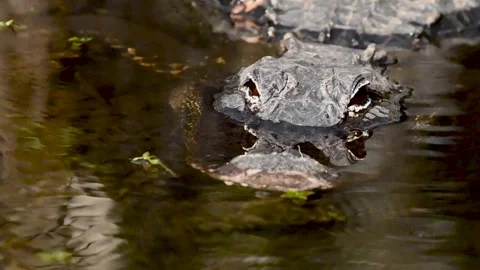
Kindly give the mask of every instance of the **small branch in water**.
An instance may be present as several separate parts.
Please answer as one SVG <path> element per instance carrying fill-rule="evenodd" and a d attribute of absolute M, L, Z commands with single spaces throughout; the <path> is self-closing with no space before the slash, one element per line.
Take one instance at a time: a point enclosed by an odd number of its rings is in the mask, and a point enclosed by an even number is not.
<path fill-rule="evenodd" d="M 156 156 L 152 155 L 147 151 L 140 157 L 136 157 L 131 159 L 131 162 L 135 164 L 139 164 L 143 165 L 144 168 L 147 169 L 152 165 L 159 165 L 167 172 L 173 177 L 178 178 L 179 176 Z"/>
<path fill-rule="evenodd" d="M 177 178 L 179 177 L 178 174 L 177 174 L 167 166 L 159 159 L 158 160 L 158 165 L 159 165 L 164 168 L 164 170 L 168 172 L 171 176 Z"/>

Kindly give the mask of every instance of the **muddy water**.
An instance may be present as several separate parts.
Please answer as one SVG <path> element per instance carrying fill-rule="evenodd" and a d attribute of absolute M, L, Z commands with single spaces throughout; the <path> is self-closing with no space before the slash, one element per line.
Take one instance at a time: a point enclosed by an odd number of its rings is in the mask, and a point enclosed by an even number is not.
<path fill-rule="evenodd" d="M 154 18 L 155 9 L 140 8 L 132 16 L 118 16 L 121 7 L 105 5 L 97 13 L 89 13 L 93 9 L 78 5 L 76 15 L 66 16 L 62 11 L 50 16 L 25 14 L 16 20 L 28 27 L 18 32 L 1 31 L 0 56 L 0 148 L 1 152 L 0 209 L 0 268 L 9 269 L 476 269 L 480 264 L 478 159 L 480 66 L 469 65 L 469 69 L 432 53 L 397 52 L 400 62 L 391 72 L 391 76 L 416 89 L 405 103 L 407 118 L 405 122 L 377 129 L 366 145 L 368 158 L 342 170 L 343 183 L 338 189 L 315 195 L 308 203 L 300 204 L 280 198 L 280 194 L 263 192 L 224 184 L 201 174 L 188 166 L 189 147 L 185 145 L 185 122 L 172 108 L 171 94 L 197 82 L 211 84 L 264 55 L 276 53 L 274 48 L 228 41 L 208 33 L 202 28 L 189 28 L 179 23 L 176 28 Z M 159 157 L 179 177 L 174 177 L 164 170 L 151 170 L 129 162 L 130 158 L 142 155 L 146 150 Z M 71 49 L 68 39 L 73 36 L 94 37 L 84 53 Z M 182 31 L 188 32 L 192 38 L 185 38 Z"/>

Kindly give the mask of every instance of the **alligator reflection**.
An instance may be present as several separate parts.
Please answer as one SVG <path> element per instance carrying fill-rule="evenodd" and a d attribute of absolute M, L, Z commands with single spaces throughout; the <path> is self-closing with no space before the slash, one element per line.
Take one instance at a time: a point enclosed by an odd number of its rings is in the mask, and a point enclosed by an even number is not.
<path fill-rule="evenodd" d="M 192 156 L 188 161 L 195 167 L 215 178 L 258 188 L 274 189 L 282 173 L 288 174 L 288 169 L 297 170 L 296 168 L 282 167 L 282 162 L 271 165 L 279 168 L 269 168 L 267 161 L 286 153 L 292 156 L 292 160 L 304 158 L 307 163 L 310 158 L 325 166 L 325 172 L 317 176 L 317 183 L 310 186 L 307 181 L 292 185 L 285 183 L 277 189 L 284 190 L 290 188 L 304 189 L 315 188 L 322 179 L 328 179 L 332 184 L 336 184 L 335 180 L 338 176 L 332 169 L 326 167 L 339 167 L 351 165 L 366 157 L 365 143 L 371 135 L 371 132 L 363 130 L 347 129 L 343 126 L 327 128 L 319 127 L 302 127 L 286 123 L 274 123 L 267 121 L 257 121 L 244 127 L 212 110 L 208 113 L 206 109 L 202 114 L 201 121 L 196 126 L 195 139 L 186 139 L 193 142 L 189 147 Z M 246 165 L 244 169 L 238 170 L 232 168 L 228 169 L 233 160 L 248 156 L 252 158 L 256 157 L 256 167 Z M 267 179 L 249 178 L 248 172 L 253 172 L 254 168 L 260 171 L 264 170 L 268 174 L 267 170 L 277 170 L 278 174 Z M 254 132 L 248 132 L 244 129 L 254 130 Z"/>
<path fill-rule="evenodd" d="M 248 127 L 254 130 L 258 137 L 271 143 L 271 144 L 280 145 L 282 150 L 290 148 L 296 149 L 300 155 L 304 153 L 311 157 L 315 157 L 318 161 L 327 166 L 347 166 L 353 164 L 366 157 L 365 144 L 366 140 L 370 137 L 371 132 L 367 130 L 363 130 L 347 129 L 341 125 L 337 127 L 326 128 L 316 127 L 301 127 L 286 123 L 264 123 L 264 122 L 252 128 L 252 124 Z M 265 150 L 256 147 L 253 152 Z"/>

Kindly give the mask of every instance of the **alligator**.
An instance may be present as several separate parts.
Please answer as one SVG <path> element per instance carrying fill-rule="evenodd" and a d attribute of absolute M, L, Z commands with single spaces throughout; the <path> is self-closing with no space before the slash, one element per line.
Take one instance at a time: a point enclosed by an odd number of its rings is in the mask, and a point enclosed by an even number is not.
<path fill-rule="evenodd" d="M 401 108 L 402 100 L 410 93 L 410 89 L 388 78 L 387 73 L 388 66 L 396 63 L 396 59 L 383 50 L 378 50 L 373 43 L 363 50 L 300 41 L 292 35 L 286 35 L 282 43 L 286 52 L 279 58 L 266 56 L 225 80 L 223 90 L 213 95 L 213 107 L 216 113 L 240 126 L 255 138 L 253 145 L 226 162 L 218 162 L 213 166 L 203 157 L 190 162 L 193 167 L 217 179 L 259 189 L 283 191 L 290 190 L 328 189 L 336 186 L 338 177 L 337 167 L 349 165 L 365 157 L 364 143 L 371 134 L 371 130 L 379 126 L 400 121 L 404 115 Z M 202 143 L 207 143 L 209 134 L 218 134 L 211 123 L 207 131 L 202 133 Z M 233 144 L 226 141 L 231 139 L 228 134 L 224 139 L 226 144 Z M 209 114 L 207 122 L 216 123 Z M 212 106 L 207 100 L 205 107 Z M 213 151 L 208 151 L 209 156 Z"/>
<path fill-rule="evenodd" d="M 402 99 L 410 93 L 409 89 L 389 79 L 387 75 L 387 67 L 397 62 L 390 54 L 372 44 L 362 50 L 339 46 L 300 41 L 292 34 L 285 34 L 282 42 L 285 52 L 278 58 L 266 56 L 227 79 L 221 91 L 209 97 L 209 91 L 199 91 L 195 86 L 188 92 L 174 91 L 170 100 L 171 106 L 181 114 L 186 146 L 191 153 L 186 162 L 214 178 L 259 189 L 286 191 L 293 190 L 327 189 L 338 185 L 338 167 L 346 166 L 365 158 L 364 144 L 375 127 L 400 121 L 403 116 L 401 108 Z M 205 97 L 199 97 L 200 92 L 205 92 Z M 225 136 L 220 139 L 211 136 Z M 217 121 L 225 121 L 226 125 Z M 209 148 L 210 143 L 216 144 Z"/>
<path fill-rule="evenodd" d="M 439 45 L 443 38 L 469 38 L 478 37 L 480 12 L 480 0 L 450 1 L 426 0 L 402 0 L 398 1 L 364 0 L 337 1 L 321 0 L 248 0 L 224 1 L 200 0 L 227 13 L 233 27 L 229 28 L 216 20 L 214 30 L 226 32 L 232 37 L 239 37 L 249 42 L 265 40 L 281 41 L 286 51 L 280 58 L 266 56 L 226 80 L 222 91 L 214 96 L 213 106 L 216 111 L 240 125 L 255 138 L 254 144 L 224 163 L 216 161 L 214 166 L 204 158 L 190 162 L 192 166 L 217 179 L 261 189 L 285 191 L 292 190 L 328 189 L 338 185 L 338 166 L 346 166 L 365 158 L 364 144 L 375 127 L 400 121 L 403 117 L 402 100 L 410 94 L 410 89 L 391 80 L 386 74 L 388 67 L 397 61 L 385 51 L 377 48 L 396 47 L 419 49 L 425 44 Z M 207 101 L 204 106 L 212 106 Z"/>
<path fill-rule="evenodd" d="M 214 29 L 227 33 L 232 37 L 241 38 L 249 42 L 256 42 L 260 40 L 281 39 L 285 33 L 293 32 L 303 40 L 361 48 L 365 48 L 369 43 L 384 44 L 390 46 L 421 48 L 423 44 L 432 43 L 436 45 L 444 38 L 458 37 L 469 38 L 478 37 L 480 26 L 480 0 L 401 0 L 393 1 L 371 0 L 235 0 L 198 0 L 205 5 L 214 6 L 228 16 L 232 25 L 213 23 Z"/>

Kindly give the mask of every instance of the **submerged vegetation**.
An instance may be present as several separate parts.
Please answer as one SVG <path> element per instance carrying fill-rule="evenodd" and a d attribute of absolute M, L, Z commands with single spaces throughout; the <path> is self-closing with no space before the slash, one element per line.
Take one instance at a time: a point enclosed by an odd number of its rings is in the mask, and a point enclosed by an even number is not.
<path fill-rule="evenodd" d="M 310 195 L 314 194 L 314 192 L 310 191 L 297 191 L 292 190 L 285 192 L 281 197 L 286 199 L 299 200 L 307 200 Z"/>
<path fill-rule="evenodd" d="M 11 20 L 5 21 L 0 21 L 0 29 L 3 29 L 4 28 L 13 26 L 14 21 L 12 18 Z"/>
<path fill-rule="evenodd" d="M 88 43 L 88 42 L 92 41 L 93 38 L 91 37 L 79 37 L 75 36 L 69 38 L 68 41 L 71 45 L 70 45 L 72 50 L 80 50 L 83 45 Z"/>
<path fill-rule="evenodd" d="M 26 26 L 24 25 L 15 23 L 14 19 L 11 19 L 7 21 L 0 21 L 0 30 L 7 29 L 9 29 L 13 31 L 13 32 L 17 32 L 17 31 L 26 29 Z"/>

